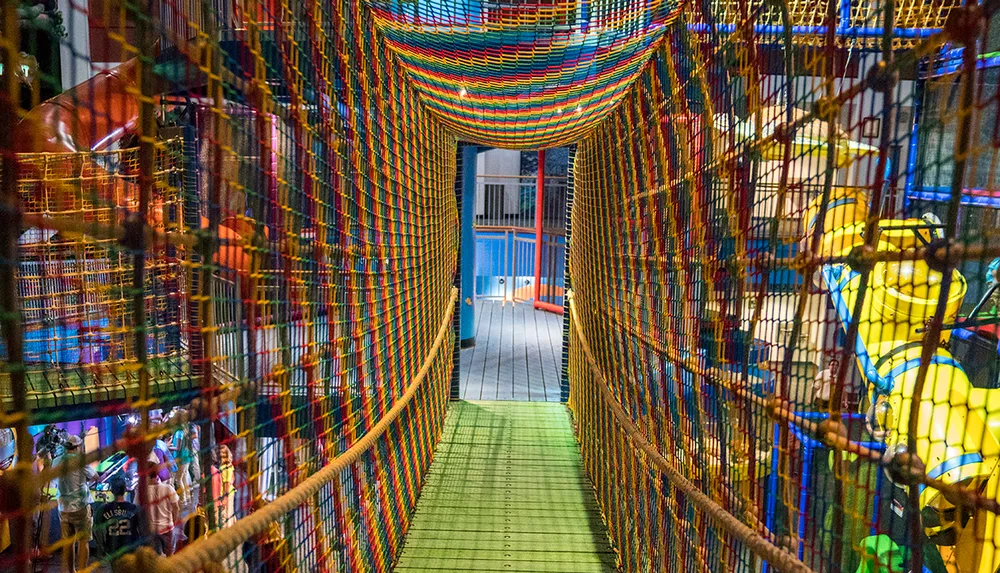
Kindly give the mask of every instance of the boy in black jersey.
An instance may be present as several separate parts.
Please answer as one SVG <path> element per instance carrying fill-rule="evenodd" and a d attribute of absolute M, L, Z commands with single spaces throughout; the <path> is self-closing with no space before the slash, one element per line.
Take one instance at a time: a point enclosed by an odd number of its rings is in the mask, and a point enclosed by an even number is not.
<path fill-rule="evenodd" d="M 140 508 L 136 505 L 125 501 L 126 485 L 124 478 L 117 476 L 110 481 L 110 488 L 115 500 L 104 505 L 96 517 L 95 532 L 99 548 L 104 556 L 109 556 L 119 552 L 124 549 L 131 551 L 136 549 L 146 535 L 143 516 L 140 512 Z"/>

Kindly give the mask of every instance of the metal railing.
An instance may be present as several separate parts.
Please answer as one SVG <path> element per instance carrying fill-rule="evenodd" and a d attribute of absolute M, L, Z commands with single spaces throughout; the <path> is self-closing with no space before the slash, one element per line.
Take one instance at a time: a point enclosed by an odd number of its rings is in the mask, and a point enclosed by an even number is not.
<path fill-rule="evenodd" d="M 545 176 L 542 211 L 543 244 L 540 268 L 536 269 L 535 253 L 537 246 L 537 208 L 536 201 L 537 175 L 519 176 L 478 175 L 476 185 L 476 214 L 474 223 L 476 235 L 476 297 L 481 299 L 504 300 L 519 302 L 533 300 L 536 273 L 542 285 L 539 299 L 557 305 L 562 305 L 563 262 L 565 255 L 565 205 L 568 179 L 564 176 Z"/>
<path fill-rule="evenodd" d="M 476 228 L 476 247 L 475 294 L 478 299 L 497 300 L 508 300 L 518 302 L 532 300 L 534 296 L 536 235 L 534 230 L 514 227 Z M 540 300 L 555 305 L 562 305 L 565 251 L 566 245 L 564 231 L 544 232 L 541 263 L 539 276 L 541 281 Z"/>
<path fill-rule="evenodd" d="M 536 240 L 534 230 L 514 227 L 494 227 L 476 230 L 476 268 L 475 273 L 476 283 L 476 298 L 483 299 L 523 301 L 531 299 L 531 290 L 534 274 L 534 252 Z"/>
<path fill-rule="evenodd" d="M 508 227 L 533 229 L 536 222 L 536 202 L 537 176 L 533 174 L 518 176 L 494 175 L 476 175 L 476 196 L 475 227 Z M 547 176 L 545 178 L 543 198 L 543 224 L 546 229 L 562 229 L 565 224 L 564 208 L 567 189 L 567 176 Z"/>

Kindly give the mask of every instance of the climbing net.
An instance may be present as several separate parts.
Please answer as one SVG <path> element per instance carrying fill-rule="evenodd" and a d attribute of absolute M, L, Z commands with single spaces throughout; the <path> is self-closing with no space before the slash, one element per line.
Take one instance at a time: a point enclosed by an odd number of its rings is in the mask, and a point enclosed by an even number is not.
<path fill-rule="evenodd" d="M 454 365 L 457 140 L 508 148 L 576 144 L 570 200 L 566 373 L 586 465 L 625 571 L 995 571 L 1000 562 L 997 319 L 997 34 L 996 2 L 727 1 L 680 4 L 669 0 L 397 1 L 94 0 L 60 14 L 56 2 L 2 1 L 0 33 L 0 358 L 0 568 L 24 571 L 75 559 L 91 570 L 116 560 L 130 570 L 389 570 L 396 558 L 441 426 Z M 120 489 L 139 506 L 105 507 Z"/>
<path fill-rule="evenodd" d="M 61 14 L 55 3 L 3 1 L 0 190 L 0 322 L 2 326 L 0 390 L 0 570 L 68 570 L 68 559 L 89 571 L 113 561 L 143 570 L 165 565 L 150 555 L 175 551 L 170 566 L 193 571 L 213 563 L 230 570 L 387 571 L 397 554 L 440 428 L 452 369 L 453 279 L 457 254 L 456 139 L 428 114 L 375 28 L 370 11 L 358 2 L 93 2 Z M 136 506 L 110 505 L 120 488 Z"/>
<path fill-rule="evenodd" d="M 371 0 L 372 9 L 390 48 L 395 52 L 426 106 L 442 123 L 467 140 L 496 147 L 519 148 L 556 147 L 577 140 L 616 105 L 631 82 L 645 66 L 664 25 L 676 17 L 680 3 L 675 0 L 604 0 L 593 2 L 562 0 L 423 2 L 400 2 L 396 0 Z"/>
<path fill-rule="evenodd" d="M 994 572 L 1000 563 L 997 514 L 1000 453 L 997 336 L 1000 198 L 996 180 L 997 139 L 996 4 L 936 2 L 732 2 L 697 3 L 666 31 L 650 62 L 614 111 L 579 144 L 575 153 L 568 285 L 572 287 L 568 373 L 584 456 L 625 571 L 752 571 L 756 570 Z"/>

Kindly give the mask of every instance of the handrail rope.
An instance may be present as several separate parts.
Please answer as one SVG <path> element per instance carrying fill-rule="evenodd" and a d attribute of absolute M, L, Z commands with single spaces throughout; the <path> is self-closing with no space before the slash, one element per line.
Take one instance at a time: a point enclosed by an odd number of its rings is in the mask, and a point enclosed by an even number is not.
<path fill-rule="evenodd" d="M 127 573 L 192 573 L 219 562 L 241 544 L 305 502 L 347 467 L 352 464 L 374 444 L 405 409 L 421 387 L 453 326 L 452 317 L 459 290 L 453 287 L 444 311 L 436 338 L 420 369 L 405 391 L 381 420 L 352 446 L 321 469 L 264 507 L 209 536 L 202 537 L 170 557 L 163 557 L 147 547 L 139 548 L 135 553 L 124 556 L 115 562 L 115 570 Z"/>
<path fill-rule="evenodd" d="M 785 572 L 814 573 L 809 567 L 790 553 L 765 539 L 706 495 L 682 475 L 674 469 L 664 457 L 645 437 L 640 430 L 624 411 L 613 395 L 601 370 L 594 357 L 586 337 L 580 328 L 574 299 L 569 295 L 569 304 L 571 316 L 571 329 L 575 329 L 589 367 L 595 377 L 602 382 L 598 385 L 605 402 L 627 435 L 635 444 L 637 448 L 643 451 L 657 469 L 666 476 L 672 485 L 682 491 L 699 508 L 720 524 L 723 528 L 736 537 L 755 553 L 780 570 Z"/>

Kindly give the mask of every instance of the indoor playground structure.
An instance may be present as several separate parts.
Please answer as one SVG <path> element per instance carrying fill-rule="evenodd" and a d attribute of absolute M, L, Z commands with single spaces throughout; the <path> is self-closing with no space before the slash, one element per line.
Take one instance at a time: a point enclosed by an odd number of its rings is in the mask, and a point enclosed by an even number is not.
<path fill-rule="evenodd" d="M 0 571 L 233 572 L 397 572 L 999 573 L 1000 547 L 1000 3 L 993 0 L 204 0 L 0 0 Z M 549 376 L 526 399 L 463 401 L 475 359 L 484 379 L 516 365 L 524 378 Z M 523 330 L 477 328 L 487 304 Z M 476 353 L 502 342 L 495 365 Z M 544 325 L 529 343 L 515 340 L 531 325 Z"/>

